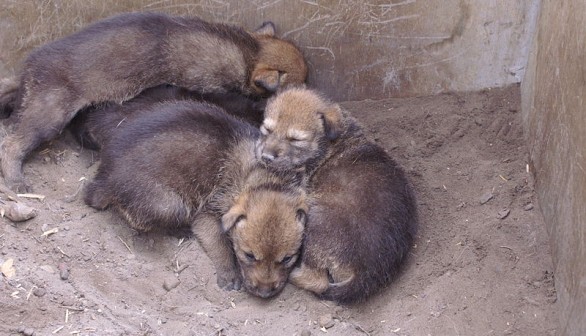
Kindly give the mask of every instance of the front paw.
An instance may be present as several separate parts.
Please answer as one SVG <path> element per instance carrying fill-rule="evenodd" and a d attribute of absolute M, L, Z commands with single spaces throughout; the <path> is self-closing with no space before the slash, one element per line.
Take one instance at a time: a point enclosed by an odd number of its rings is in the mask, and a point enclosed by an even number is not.
<path fill-rule="evenodd" d="M 241 289 L 242 285 L 242 280 L 240 276 L 237 272 L 233 270 L 227 271 L 217 271 L 217 283 L 219 287 L 223 289 L 228 291 L 233 290 L 237 291 Z"/>
<path fill-rule="evenodd" d="M 27 184 L 24 182 L 24 178 L 20 179 L 5 179 L 5 184 L 8 188 L 16 193 L 26 193 L 31 191 L 31 187 Z"/>

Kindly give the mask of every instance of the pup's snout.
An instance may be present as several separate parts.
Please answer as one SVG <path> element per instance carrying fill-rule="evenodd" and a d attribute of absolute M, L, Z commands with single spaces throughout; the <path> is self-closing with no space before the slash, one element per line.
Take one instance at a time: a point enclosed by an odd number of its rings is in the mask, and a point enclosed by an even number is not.
<path fill-rule="evenodd" d="M 274 283 L 258 285 L 256 288 L 256 293 L 259 297 L 264 298 L 269 298 L 275 295 L 279 292 L 281 288 L 280 283 L 276 282 Z"/>

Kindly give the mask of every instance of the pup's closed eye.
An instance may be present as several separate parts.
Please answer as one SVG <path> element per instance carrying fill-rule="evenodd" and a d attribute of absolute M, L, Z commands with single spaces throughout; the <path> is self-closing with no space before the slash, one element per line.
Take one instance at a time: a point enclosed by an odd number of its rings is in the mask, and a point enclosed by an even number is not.
<path fill-rule="evenodd" d="M 249 252 L 245 253 L 245 256 L 248 262 L 252 262 L 250 263 L 257 261 L 256 257 L 255 256 L 252 252 Z"/>
<path fill-rule="evenodd" d="M 294 255 L 287 256 L 282 259 L 280 263 L 286 267 L 288 267 L 292 265 L 296 260 L 297 259 L 297 255 L 296 254 Z"/>

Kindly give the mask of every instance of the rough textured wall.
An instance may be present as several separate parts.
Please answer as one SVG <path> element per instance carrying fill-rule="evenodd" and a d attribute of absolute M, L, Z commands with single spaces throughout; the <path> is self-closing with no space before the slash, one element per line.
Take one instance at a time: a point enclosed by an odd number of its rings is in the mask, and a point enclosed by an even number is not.
<path fill-rule="evenodd" d="M 536 182 L 536 188 L 549 232 L 555 267 L 555 280 L 560 310 L 560 335 L 586 335 L 586 106 L 586 3 L 582 0 L 570 0 L 564 1 L 544 0 L 538 25 L 538 30 L 532 50 L 526 77 L 522 84 L 523 111 L 526 123 L 526 131 Z"/>
<path fill-rule="evenodd" d="M 392 1 L 370 0 L 309 0 L 305 1 L 259 0 L 246 1 L 232 0 L 93 0 L 0 0 L 0 76 L 14 72 L 23 56 L 33 47 L 69 33 L 92 21 L 121 11 L 152 10 L 181 14 L 199 15 L 206 19 L 242 24 L 251 30 L 268 18 L 277 23 L 280 34 L 299 43 L 311 64 L 310 82 L 337 99 L 346 100 L 432 94 L 447 91 L 464 91 L 504 85 L 522 80 L 526 60 L 528 42 L 533 31 L 538 0 L 503 1 L 499 0 L 396 0 Z"/>

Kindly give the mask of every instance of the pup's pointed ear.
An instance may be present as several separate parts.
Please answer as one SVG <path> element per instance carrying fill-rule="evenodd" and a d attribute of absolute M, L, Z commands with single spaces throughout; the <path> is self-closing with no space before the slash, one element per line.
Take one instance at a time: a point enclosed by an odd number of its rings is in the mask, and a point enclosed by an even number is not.
<path fill-rule="evenodd" d="M 301 208 L 296 211 L 296 220 L 301 224 L 304 226 L 306 225 L 307 221 L 307 214 L 306 209 L 303 209 Z"/>
<path fill-rule="evenodd" d="M 230 230 L 237 224 L 242 221 L 246 221 L 245 211 L 243 205 L 237 201 L 229 210 L 229 211 L 222 216 L 221 221 L 221 226 L 224 233 Z"/>
<path fill-rule="evenodd" d="M 281 80 L 281 74 L 276 70 L 272 69 L 265 65 L 260 62 L 253 71 L 252 76 L 252 81 L 254 85 L 270 93 L 275 93 L 279 89 Z"/>
<path fill-rule="evenodd" d="M 330 104 L 327 108 L 319 112 L 321 118 L 323 123 L 325 133 L 328 140 L 334 140 L 339 137 L 342 131 L 342 120 L 343 118 L 341 109 L 338 104 Z"/>
<path fill-rule="evenodd" d="M 276 28 L 273 22 L 269 21 L 265 21 L 267 22 L 263 22 L 261 26 L 255 30 L 254 34 L 258 35 L 259 36 L 263 36 L 274 37 L 276 33 Z"/>
<path fill-rule="evenodd" d="M 229 212 L 223 215 L 221 220 L 222 224 L 222 229 L 224 233 L 229 231 L 237 224 L 242 221 L 243 221 L 247 220 L 243 212 L 239 211 L 240 210 L 235 207 L 233 207 Z"/>

